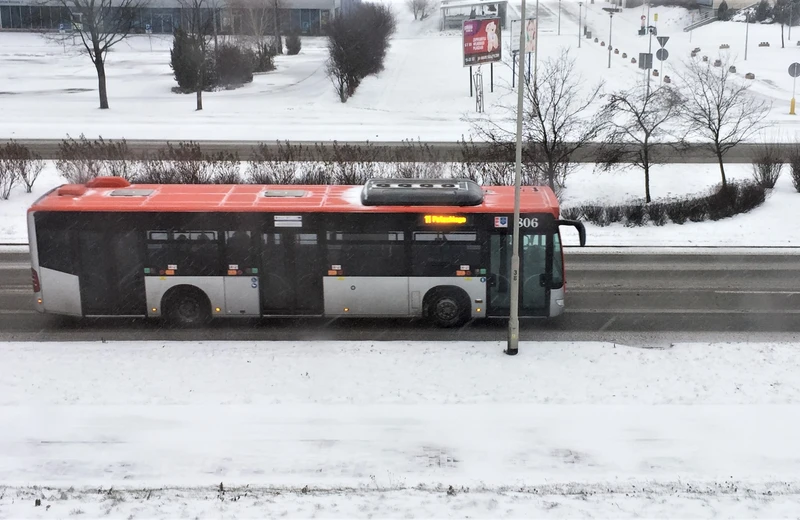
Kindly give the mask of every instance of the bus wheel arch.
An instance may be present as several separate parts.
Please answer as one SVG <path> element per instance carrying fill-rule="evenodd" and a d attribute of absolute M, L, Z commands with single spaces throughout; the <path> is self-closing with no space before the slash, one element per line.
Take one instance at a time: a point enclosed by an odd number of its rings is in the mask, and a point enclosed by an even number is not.
<path fill-rule="evenodd" d="M 169 289 L 162 298 L 163 315 L 169 324 L 182 327 L 193 327 L 205 325 L 210 321 L 212 315 L 210 300 L 204 291 L 193 285 L 176 285 Z"/>
<path fill-rule="evenodd" d="M 469 296 L 464 289 L 454 286 L 437 286 L 429 290 L 425 295 L 423 299 L 423 316 L 431 321 L 435 324 L 442 327 L 454 327 L 462 325 L 470 319 L 471 315 L 471 301 Z"/>

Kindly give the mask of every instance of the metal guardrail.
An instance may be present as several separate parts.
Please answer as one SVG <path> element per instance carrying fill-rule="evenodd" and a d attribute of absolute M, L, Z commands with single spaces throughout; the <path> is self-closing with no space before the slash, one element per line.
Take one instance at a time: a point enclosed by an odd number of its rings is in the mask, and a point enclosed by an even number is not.
<path fill-rule="evenodd" d="M 482 161 L 489 162 L 514 162 L 514 143 L 504 143 L 503 153 L 499 153 L 497 144 L 481 142 L 469 143 L 466 148 L 461 142 L 367 141 L 296 141 L 274 142 L 246 141 L 220 141 L 202 140 L 194 142 L 206 153 L 237 153 L 240 159 L 245 161 L 257 159 L 256 150 L 259 146 L 278 160 L 284 160 L 286 147 L 292 147 L 291 161 L 315 161 L 332 160 L 338 162 L 449 162 L 458 163 Z M 678 153 L 671 144 L 660 143 L 651 145 L 653 162 L 667 164 L 716 163 L 717 159 L 707 144 L 689 144 Z M 47 160 L 59 159 L 59 145 L 64 141 L 53 139 L 17 139 L 12 141 L 23 145 Z M 176 145 L 182 141 L 144 140 L 126 140 L 129 152 L 135 156 L 143 156 L 167 149 L 168 144 Z M 764 144 L 760 143 L 747 143 L 736 146 L 725 155 L 725 163 L 749 163 Z M 597 163 L 602 149 L 602 143 L 590 143 L 574 153 L 570 158 L 571 163 Z M 785 158 L 796 145 L 792 142 L 771 145 Z M 0 145 L 4 145 L 12 140 L 0 139 Z M 112 159 L 115 157 L 97 157 L 101 159 Z M 106 143 L 119 142 L 106 139 Z M 628 145 L 632 151 L 636 145 Z"/>

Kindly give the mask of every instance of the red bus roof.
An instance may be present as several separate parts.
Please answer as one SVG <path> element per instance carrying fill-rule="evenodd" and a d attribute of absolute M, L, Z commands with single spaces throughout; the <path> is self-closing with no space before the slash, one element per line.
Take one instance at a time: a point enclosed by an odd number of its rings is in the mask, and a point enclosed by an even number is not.
<path fill-rule="evenodd" d="M 51 191 L 33 204 L 29 211 L 100 212 L 306 212 L 373 213 L 416 213 L 442 211 L 465 213 L 514 213 L 514 186 L 483 186 L 484 202 L 475 206 L 366 206 L 361 203 L 362 186 L 326 185 L 239 185 L 129 184 L 123 178 L 97 178 L 85 185 L 64 185 Z M 521 194 L 521 213 L 549 213 L 558 219 L 559 205 L 556 196 L 548 186 L 523 186 Z M 265 192 L 290 191 L 288 196 L 264 196 Z M 142 195 L 131 195 L 133 190 L 141 190 Z"/>

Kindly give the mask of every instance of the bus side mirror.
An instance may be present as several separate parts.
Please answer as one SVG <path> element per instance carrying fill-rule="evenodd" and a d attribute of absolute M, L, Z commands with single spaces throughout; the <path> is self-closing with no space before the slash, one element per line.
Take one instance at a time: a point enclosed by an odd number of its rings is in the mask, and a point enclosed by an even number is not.
<path fill-rule="evenodd" d="M 582 222 L 575 220 L 568 220 L 560 219 L 555 222 L 557 226 L 569 226 L 574 227 L 578 230 L 580 242 L 580 246 L 582 247 L 586 245 L 586 233 L 585 228 Z"/>

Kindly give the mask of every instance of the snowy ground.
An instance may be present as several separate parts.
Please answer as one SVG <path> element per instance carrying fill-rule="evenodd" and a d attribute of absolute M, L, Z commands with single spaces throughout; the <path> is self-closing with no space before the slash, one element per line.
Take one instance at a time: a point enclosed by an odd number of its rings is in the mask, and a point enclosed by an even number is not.
<path fill-rule="evenodd" d="M 791 246 L 800 247 L 800 230 L 795 226 L 786 226 L 787 216 L 793 214 L 800 195 L 792 186 L 788 173 L 784 171 L 775 189 L 771 191 L 765 204 L 751 212 L 715 222 L 669 224 L 662 226 L 626 227 L 620 223 L 601 228 L 587 223 L 588 244 L 594 246 L 635 246 L 644 247 L 661 246 L 684 247 L 689 246 L 762 247 Z M 644 194 L 643 175 L 635 169 L 612 172 L 596 172 L 592 165 L 579 165 L 569 179 L 567 188 L 561 198 L 564 207 L 591 203 L 618 204 L 642 199 Z M 652 173 L 651 189 L 654 199 L 664 199 L 703 194 L 720 181 L 716 165 L 690 164 L 655 166 Z M 52 163 L 48 164 L 30 195 L 23 188 L 17 187 L 9 200 L 0 200 L 0 244 L 27 244 L 26 210 L 36 199 L 47 191 L 65 182 Z M 751 167 L 747 165 L 729 165 L 726 169 L 730 179 L 744 179 L 751 177 Z M 578 241 L 576 233 L 564 232 L 565 244 L 576 245 Z"/>
<path fill-rule="evenodd" d="M 800 509 L 800 481 L 798 477 L 800 421 L 797 344 L 674 344 L 667 348 L 645 348 L 603 343 L 522 343 L 519 357 L 503 356 L 500 342 L 457 342 L 442 344 L 403 342 L 121 343 L 8 343 L 0 345 L 0 424 L 0 453 L 0 518 L 100 517 L 124 518 L 227 517 L 532 517 L 698 518 L 727 517 L 791 518 Z"/>
<path fill-rule="evenodd" d="M 63 46 L 36 34 L 0 33 L 0 136 L 22 138 L 63 138 L 66 134 L 108 138 L 306 140 L 393 140 L 412 139 L 454 141 L 473 132 L 467 117 L 475 113 L 474 99 L 469 96 L 469 70 L 461 66 L 461 35 L 438 32 L 439 16 L 415 23 L 402 2 L 393 2 L 399 28 L 387 57 L 386 70 L 378 76 L 367 78 L 347 105 L 340 104 L 325 73 L 325 39 L 304 37 L 301 55 L 277 57 L 277 71 L 257 76 L 252 84 L 236 90 L 205 94 L 204 111 L 195 113 L 193 96 L 171 93 L 174 82 L 169 65 L 170 37 L 134 37 L 113 48 L 108 57 L 110 111 L 97 110 L 96 74 L 90 61 L 70 42 Z M 713 61 L 719 53 L 719 44 L 726 43 L 732 47 L 723 53 L 744 72 L 756 72 L 755 92 L 776 103 L 769 138 L 794 139 L 798 118 L 787 115 L 792 83 L 786 71 L 789 64 L 797 59 L 800 49 L 795 45 L 779 46 L 780 26 L 751 24 L 748 62 L 743 61 L 745 24 L 731 22 L 715 23 L 686 34 L 681 29 L 691 22 L 691 14 L 680 8 L 657 8 L 659 35 L 670 36 L 666 74 L 671 74 L 696 46 Z M 630 87 L 643 76 L 629 58 L 647 50 L 648 38 L 636 35 L 642 8 L 628 9 L 614 17 L 613 46 L 630 55 L 626 61 L 614 54 L 611 71 L 607 67 L 607 48 L 585 39 L 578 50 L 577 1 L 562 1 L 561 31 L 558 35 L 558 0 L 540 1 L 540 61 L 568 49 L 575 58 L 578 70 L 587 87 L 604 77 L 610 90 Z M 511 80 L 510 51 L 505 49 L 506 62 L 494 67 L 495 92 L 490 92 L 489 67 L 483 66 L 487 111 L 496 115 L 515 103 L 515 95 L 508 93 Z M 598 38 L 608 40 L 608 16 L 601 10 L 607 3 L 584 4 L 585 20 Z M 771 48 L 757 48 L 759 41 L 770 41 Z M 510 42 L 510 27 L 503 36 L 506 47 Z M 512 1 L 510 8 L 512 18 L 519 4 Z M 800 38 L 800 28 L 795 28 L 796 38 Z"/>

